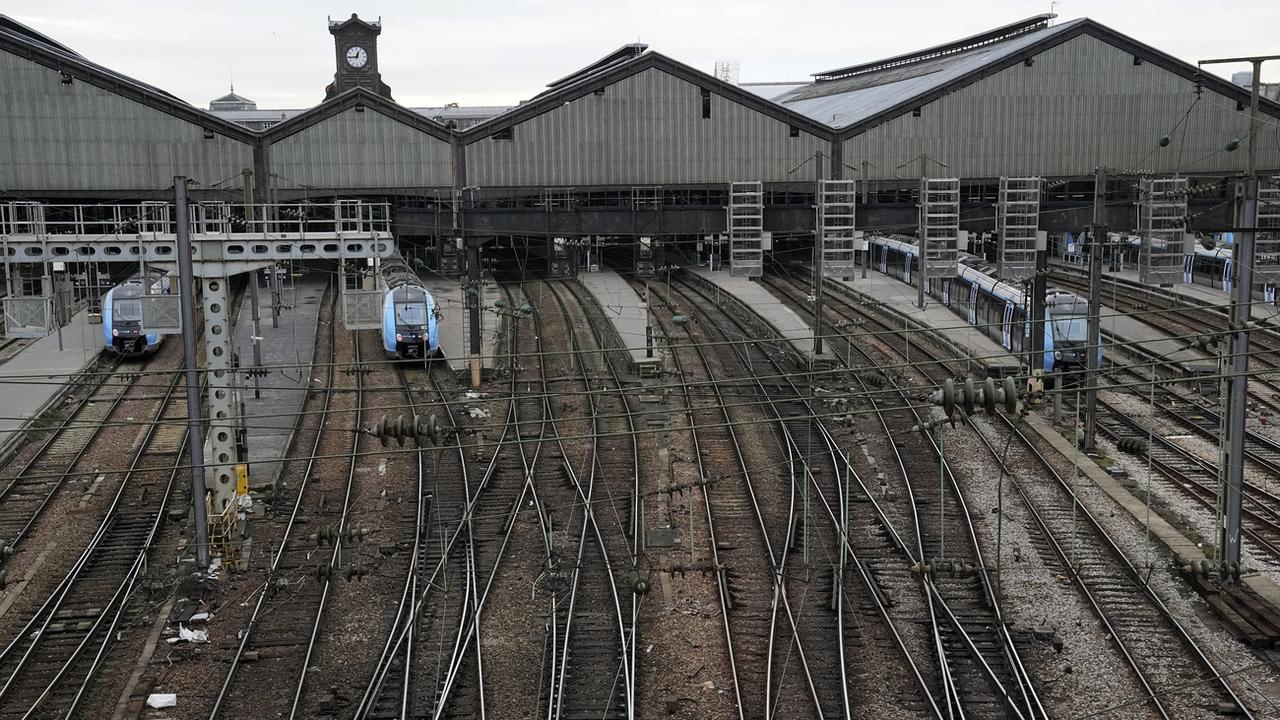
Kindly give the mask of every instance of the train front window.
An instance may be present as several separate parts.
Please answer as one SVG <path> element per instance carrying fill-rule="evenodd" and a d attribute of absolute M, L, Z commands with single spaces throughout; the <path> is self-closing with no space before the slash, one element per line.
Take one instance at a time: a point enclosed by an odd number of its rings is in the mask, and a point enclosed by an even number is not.
<path fill-rule="evenodd" d="M 1083 315 L 1054 315 L 1052 319 L 1054 336 L 1056 340 L 1068 342 L 1085 342 L 1087 338 L 1087 317 Z"/>
<path fill-rule="evenodd" d="M 114 303 L 114 319 L 118 321 L 139 322 L 142 320 L 141 303 L 140 299 L 117 299 Z"/>
<path fill-rule="evenodd" d="M 405 325 L 420 326 L 426 324 L 426 315 L 425 304 L 421 303 L 395 303 L 396 325 Z"/>

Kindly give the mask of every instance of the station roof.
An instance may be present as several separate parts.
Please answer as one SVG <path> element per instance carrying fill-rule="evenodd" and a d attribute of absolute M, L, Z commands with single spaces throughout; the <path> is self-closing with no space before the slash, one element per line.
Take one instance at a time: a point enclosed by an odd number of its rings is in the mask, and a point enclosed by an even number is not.
<path fill-rule="evenodd" d="M 815 73 L 813 83 L 797 88 L 774 99 L 785 106 L 837 129 L 853 125 L 900 104 L 903 100 L 926 95 L 1015 54 L 1077 28 L 1086 20 L 1079 19 L 1053 26 L 1047 24 L 1053 15 L 1041 15 L 950 43 L 878 61 Z"/>
<path fill-rule="evenodd" d="M 243 142 L 252 142 L 255 135 L 242 127 L 193 106 L 168 92 L 92 62 L 67 47 L 7 16 L 0 14 L 0 50 L 9 52 L 65 74 L 73 81 L 83 81 L 157 109 L 167 114 L 198 125 L 206 129 Z"/>
<path fill-rule="evenodd" d="M 775 102 L 836 130 L 843 138 L 901 114 L 1081 34 L 1089 34 L 1175 74 L 1191 79 L 1221 94 L 1248 103 L 1248 91 L 1088 18 L 1079 18 L 1051 26 L 1054 14 L 1041 14 L 951 42 L 886 59 L 814 73 L 814 81 L 773 98 Z M 1262 112 L 1280 118 L 1280 105 L 1264 99 Z"/>

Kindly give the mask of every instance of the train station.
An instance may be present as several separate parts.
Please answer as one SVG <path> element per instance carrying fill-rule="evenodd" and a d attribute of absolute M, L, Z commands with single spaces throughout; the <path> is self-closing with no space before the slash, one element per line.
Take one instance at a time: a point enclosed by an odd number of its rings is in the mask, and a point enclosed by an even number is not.
<path fill-rule="evenodd" d="M 251 99 L 276 71 L 266 62 L 210 100 L 193 102 L 77 52 L 64 19 L 0 15 L 0 301 L 0 718 L 360 718 L 1269 718 L 1280 708 L 1280 115 L 1279 53 L 1237 42 L 1208 58 L 1178 56 L 1089 17 L 988 18 L 987 29 L 921 47 L 904 31 L 880 60 L 848 41 L 837 68 L 741 82 L 735 60 L 709 69 L 665 53 L 660 41 L 603 44 L 520 96 L 483 104 L 420 102 L 437 77 L 396 71 L 417 20 L 305 13 L 277 31 L 331 43 L 330 76 L 277 79 L 306 104 Z"/>

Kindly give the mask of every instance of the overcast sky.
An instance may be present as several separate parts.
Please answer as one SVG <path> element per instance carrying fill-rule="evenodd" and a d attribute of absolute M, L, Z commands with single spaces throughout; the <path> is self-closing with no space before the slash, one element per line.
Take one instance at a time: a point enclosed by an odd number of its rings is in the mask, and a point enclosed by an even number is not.
<path fill-rule="evenodd" d="M 221 0 L 203 3 L 144 0 L 18 0 L 1 11 L 67 45 L 93 61 L 170 92 L 199 107 L 226 91 L 233 75 L 236 92 L 258 102 L 260 108 L 296 108 L 317 105 L 334 71 L 333 43 L 325 18 L 344 19 L 356 11 L 364 19 L 383 21 L 378 62 L 396 100 L 408 106 L 511 104 L 540 92 L 545 84 L 588 64 L 624 44 L 639 41 L 686 64 L 711 73 L 717 60 L 738 60 L 741 82 L 805 80 L 810 73 L 898 54 L 952 40 L 1050 10 L 1050 2 L 926 0 L 736 0 L 492 0 L 472 3 L 453 0 L 310 2 L 299 0 Z M 1053 4 L 1060 21 L 1087 16 L 1183 60 L 1280 53 L 1280 0 L 1067 0 Z M 1272 61 L 1262 72 L 1265 81 L 1280 81 L 1280 61 Z M 1215 71 L 1225 75 L 1245 67 L 1220 66 Z"/>

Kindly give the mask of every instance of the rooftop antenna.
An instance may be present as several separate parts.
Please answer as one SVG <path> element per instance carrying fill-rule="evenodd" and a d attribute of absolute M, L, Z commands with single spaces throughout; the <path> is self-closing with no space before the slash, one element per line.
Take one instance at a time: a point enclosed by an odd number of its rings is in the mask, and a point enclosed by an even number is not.
<path fill-rule="evenodd" d="M 1058 0 L 1051 0 L 1050 17 L 1048 23 L 1049 26 L 1052 26 L 1057 16 L 1056 11 L 1056 6 L 1063 3 Z"/>
<path fill-rule="evenodd" d="M 734 59 L 716 61 L 715 65 L 714 76 L 728 84 L 738 85 L 740 62 Z"/>
<path fill-rule="evenodd" d="M 234 95 L 234 83 L 233 70 L 230 65 L 228 68 L 229 77 L 230 93 Z"/>

